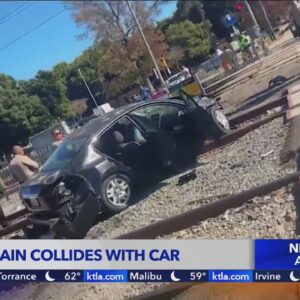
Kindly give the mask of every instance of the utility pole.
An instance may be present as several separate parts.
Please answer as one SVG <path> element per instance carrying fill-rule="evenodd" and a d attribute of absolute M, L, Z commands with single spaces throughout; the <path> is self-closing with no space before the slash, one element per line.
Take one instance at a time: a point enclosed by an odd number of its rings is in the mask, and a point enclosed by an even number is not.
<path fill-rule="evenodd" d="M 270 36 L 272 40 L 275 40 L 276 38 L 274 34 L 272 26 L 270 22 L 265 8 L 261 0 L 259 0 L 260 5 L 263 13 L 268 25 L 270 33 Z"/>
<path fill-rule="evenodd" d="M 144 41 L 144 42 L 149 53 L 154 64 L 155 68 L 160 80 L 163 85 L 164 86 L 165 86 L 165 82 L 162 76 L 156 61 L 151 49 L 148 43 L 143 31 L 139 22 L 134 11 L 131 6 L 131 5 L 128 0 L 125 0 L 131 13 L 136 24 Z"/>
<path fill-rule="evenodd" d="M 265 57 L 267 55 L 268 51 L 268 49 L 267 49 L 264 41 L 262 36 L 261 35 L 260 28 L 254 14 L 250 5 L 248 1 L 249 0 L 244 0 L 246 6 L 249 13 L 254 24 L 254 26 L 259 36 L 262 46 L 264 53 Z"/>
<path fill-rule="evenodd" d="M 81 72 L 80 68 L 77 69 L 79 74 L 83 81 L 90 95 L 94 102 L 94 103 L 100 114 L 104 113 L 103 112 L 98 105 L 88 85 L 84 78 L 83 74 Z"/>

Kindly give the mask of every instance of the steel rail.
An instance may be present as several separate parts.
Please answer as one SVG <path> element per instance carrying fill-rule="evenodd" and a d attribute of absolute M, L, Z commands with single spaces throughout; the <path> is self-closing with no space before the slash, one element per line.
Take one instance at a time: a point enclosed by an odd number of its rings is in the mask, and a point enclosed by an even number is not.
<path fill-rule="evenodd" d="M 154 239 L 158 237 L 170 234 L 190 227 L 202 221 L 204 221 L 210 218 L 215 218 L 229 209 L 241 206 L 251 199 L 255 197 L 263 196 L 279 189 L 299 180 L 300 172 L 296 172 L 274 181 L 255 187 L 237 194 L 231 195 L 222 199 L 214 201 L 210 203 L 188 211 L 148 225 L 117 237 L 114 239 Z"/>

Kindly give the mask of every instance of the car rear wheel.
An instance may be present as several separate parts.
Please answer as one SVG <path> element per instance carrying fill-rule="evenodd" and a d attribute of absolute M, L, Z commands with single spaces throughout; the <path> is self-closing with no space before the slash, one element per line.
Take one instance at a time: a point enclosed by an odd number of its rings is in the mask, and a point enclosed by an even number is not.
<path fill-rule="evenodd" d="M 102 185 L 101 190 L 101 197 L 104 205 L 104 209 L 112 213 L 117 213 L 122 211 L 126 209 L 131 201 L 132 195 L 131 181 L 130 181 L 129 177 L 123 174 L 114 174 L 105 179 Z"/>
<path fill-rule="evenodd" d="M 226 134 L 230 133 L 230 124 L 226 116 L 221 109 L 217 106 L 213 106 L 209 108 L 208 111 L 212 117 L 214 124 L 213 136 L 215 139 L 219 139 L 222 136 Z"/>

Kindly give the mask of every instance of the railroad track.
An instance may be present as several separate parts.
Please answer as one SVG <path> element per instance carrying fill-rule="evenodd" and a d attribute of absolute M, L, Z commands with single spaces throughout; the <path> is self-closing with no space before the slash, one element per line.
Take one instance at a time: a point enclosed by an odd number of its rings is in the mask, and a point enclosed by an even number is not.
<path fill-rule="evenodd" d="M 282 178 L 242 192 L 238 194 L 232 195 L 219 200 L 214 201 L 200 207 L 178 215 L 173 216 L 120 236 L 115 239 L 154 239 L 157 237 L 167 235 L 190 227 L 202 221 L 204 221 L 210 218 L 215 218 L 229 209 L 239 207 L 241 206 L 253 198 L 269 194 L 299 180 L 300 172 L 296 172 Z M 164 300 L 171 299 L 193 286 L 200 283 L 171 283 L 155 290 L 138 296 L 131 297 L 130 300 Z"/>
<path fill-rule="evenodd" d="M 253 198 L 269 194 L 299 180 L 300 172 L 296 172 L 279 179 L 242 192 L 238 194 L 232 195 L 219 200 L 214 201 L 200 207 L 178 215 L 173 216 L 128 233 L 115 238 L 118 239 L 154 239 L 157 237 L 167 235 L 190 227 L 202 221 L 204 221 L 210 218 L 215 218 L 229 209 L 239 207 L 241 206 Z M 130 298 L 130 300 L 164 300 L 171 299 L 193 286 L 200 283 L 171 283 L 147 293 L 136 296 Z"/>
<path fill-rule="evenodd" d="M 204 145 L 200 154 L 200 155 L 225 146 L 233 142 L 244 135 L 257 128 L 269 122 L 278 117 L 284 116 L 287 108 L 287 97 L 285 96 L 270 102 L 256 106 L 241 113 L 229 119 L 232 126 L 237 128 L 238 124 L 249 122 L 249 124 L 241 127 L 224 136 L 219 140 L 210 142 Z M 25 228 L 33 224 L 30 218 L 28 218 L 28 213 L 24 210 L 14 213 L 4 218 L 4 222 L 9 224 L 0 230 L 0 237 L 3 237 Z M 279 111 L 271 114 L 258 120 L 255 120 L 257 117 L 267 113 L 269 111 L 279 107 L 282 109 Z"/>
<path fill-rule="evenodd" d="M 2 224 L 2 228 L 0 231 L 0 237 L 2 237 L 8 235 L 17 231 L 21 230 L 27 226 L 31 224 L 30 223 L 27 218 L 28 214 L 29 215 L 28 211 L 24 208 L 24 209 L 19 210 L 11 214 L 6 216 L 2 216 L 0 223 Z"/>

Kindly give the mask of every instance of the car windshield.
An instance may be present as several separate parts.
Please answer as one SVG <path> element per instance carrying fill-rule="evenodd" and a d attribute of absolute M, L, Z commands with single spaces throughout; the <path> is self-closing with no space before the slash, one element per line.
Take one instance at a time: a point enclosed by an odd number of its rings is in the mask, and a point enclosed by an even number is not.
<path fill-rule="evenodd" d="M 46 172 L 63 169 L 65 167 L 73 160 L 75 156 L 79 151 L 84 143 L 86 139 L 84 138 L 77 138 L 75 139 L 68 139 L 63 142 L 50 156 L 46 161 L 42 167 L 41 170 L 42 172 Z"/>
<path fill-rule="evenodd" d="M 166 81 L 170 84 L 173 83 L 180 79 L 181 75 L 182 74 L 176 74 L 172 76 Z"/>

